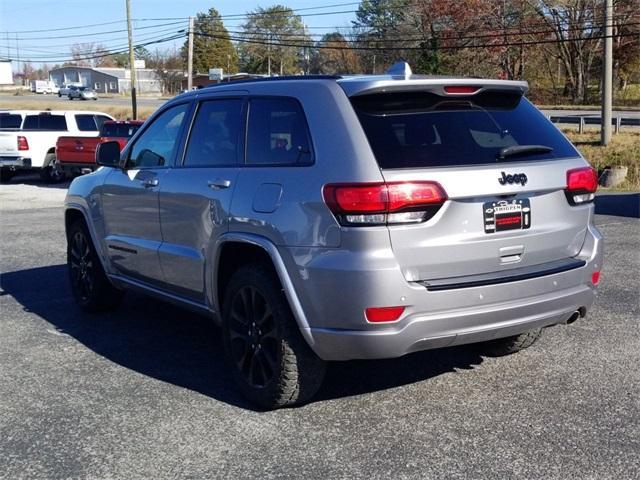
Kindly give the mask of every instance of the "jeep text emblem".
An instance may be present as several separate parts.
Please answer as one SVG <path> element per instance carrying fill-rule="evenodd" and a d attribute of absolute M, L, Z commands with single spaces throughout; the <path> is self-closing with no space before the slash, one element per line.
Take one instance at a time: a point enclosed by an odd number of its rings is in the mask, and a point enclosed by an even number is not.
<path fill-rule="evenodd" d="M 500 173 L 503 175 L 498 180 L 501 185 L 510 184 L 521 184 L 523 187 L 527 183 L 528 179 L 524 173 L 514 174 L 507 174 L 506 175 L 504 171 Z"/>

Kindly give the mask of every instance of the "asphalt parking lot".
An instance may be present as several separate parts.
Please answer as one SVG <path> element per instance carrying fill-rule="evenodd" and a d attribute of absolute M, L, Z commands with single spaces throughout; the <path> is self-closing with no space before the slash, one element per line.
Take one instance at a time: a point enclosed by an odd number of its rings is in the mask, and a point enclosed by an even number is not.
<path fill-rule="evenodd" d="M 550 328 L 535 346 L 511 357 L 495 358 L 481 356 L 473 345 L 425 352 L 393 360 L 331 364 L 324 386 L 313 403 L 298 408 L 269 412 L 256 411 L 237 393 L 224 366 L 219 332 L 208 320 L 130 293 L 121 308 L 112 314 L 88 315 L 75 308 L 67 285 L 62 204 L 65 186 L 47 187 L 34 178 L 18 178 L 0 188 L 1 293 L 0 302 L 0 478 L 463 478 L 640 478 L 640 247 L 639 194 L 599 196 L 597 222 L 606 239 L 606 260 L 599 297 L 588 317 L 570 326 Z"/>

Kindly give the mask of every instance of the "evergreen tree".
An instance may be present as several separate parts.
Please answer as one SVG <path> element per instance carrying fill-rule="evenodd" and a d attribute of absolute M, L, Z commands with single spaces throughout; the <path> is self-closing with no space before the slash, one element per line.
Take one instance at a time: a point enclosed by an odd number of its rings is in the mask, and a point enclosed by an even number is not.
<path fill-rule="evenodd" d="M 237 72 L 238 57 L 227 30 L 224 26 L 219 13 L 215 8 L 210 8 L 207 13 L 198 13 L 194 23 L 193 68 L 194 73 L 207 73 L 210 68 L 221 68 L 228 73 L 233 73 Z M 185 41 L 181 51 L 182 58 L 186 65 L 188 53 L 188 41 Z"/>

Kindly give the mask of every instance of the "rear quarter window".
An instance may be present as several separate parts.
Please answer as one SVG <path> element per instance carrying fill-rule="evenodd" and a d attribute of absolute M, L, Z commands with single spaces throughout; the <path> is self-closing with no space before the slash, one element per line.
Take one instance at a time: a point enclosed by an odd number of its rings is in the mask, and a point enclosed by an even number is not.
<path fill-rule="evenodd" d="M 63 131 L 67 131 L 67 125 L 65 115 L 60 115 L 41 114 L 37 115 L 27 115 L 24 121 L 23 130 L 42 130 Z"/>
<path fill-rule="evenodd" d="M 502 162 L 541 160 L 570 157 L 580 155 L 571 144 L 529 101 L 518 94 L 487 91 L 474 96 L 452 98 L 439 96 L 428 92 L 409 92 L 366 95 L 352 98 L 352 103 L 380 167 L 386 169 L 455 166 L 496 163 L 501 149 L 519 145 L 543 145 L 552 148 L 552 152 L 539 152 L 506 158 Z"/>
<path fill-rule="evenodd" d="M 308 165 L 313 163 L 314 159 L 308 127 L 305 115 L 299 102 L 293 98 L 284 97 L 254 98 L 250 100 L 247 137 L 246 165 L 278 165 L 283 166 L 292 165 Z"/>

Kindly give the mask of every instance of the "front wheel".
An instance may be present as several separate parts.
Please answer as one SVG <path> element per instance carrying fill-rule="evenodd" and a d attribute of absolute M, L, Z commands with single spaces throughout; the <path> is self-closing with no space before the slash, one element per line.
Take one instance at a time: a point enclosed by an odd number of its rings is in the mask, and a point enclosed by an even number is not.
<path fill-rule="evenodd" d="M 72 293 L 77 304 L 85 311 L 105 311 L 115 309 L 120 303 L 123 295 L 122 291 L 115 288 L 108 279 L 103 269 L 86 226 L 83 221 L 79 220 L 74 223 L 68 231 L 67 260 L 68 270 Z"/>
<path fill-rule="evenodd" d="M 537 328 L 517 335 L 484 342 L 480 344 L 482 351 L 492 356 L 503 356 L 515 353 L 532 346 L 540 337 L 542 333 L 542 328 Z"/>
<path fill-rule="evenodd" d="M 223 336 L 226 355 L 236 381 L 243 394 L 250 400 L 260 406 L 268 409 L 294 405 L 309 401 L 320 387 L 325 373 L 326 363 L 315 355 L 301 335 L 276 275 L 267 265 L 257 264 L 241 267 L 232 277 L 224 296 L 223 309 Z"/>

